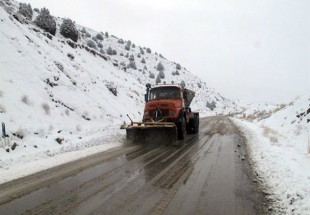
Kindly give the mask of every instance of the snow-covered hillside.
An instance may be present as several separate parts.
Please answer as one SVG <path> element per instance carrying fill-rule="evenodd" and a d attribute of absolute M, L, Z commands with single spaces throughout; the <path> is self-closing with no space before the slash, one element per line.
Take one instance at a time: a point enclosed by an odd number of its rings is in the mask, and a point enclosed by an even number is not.
<path fill-rule="evenodd" d="M 63 18 L 56 18 L 57 28 L 56 35 L 52 36 L 36 26 L 33 22 L 38 13 L 34 11 L 34 16 L 30 22 L 17 14 L 19 2 L 0 0 L 0 48 L 1 52 L 0 67 L 0 121 L 5 123 L 8 138 L 0 140 L 0 168 L 9 169 L 13 164 L 26 162 L 34 157 L 50 157 L 65 152 L 79 150 L 91 146 L 114 142 L 121 143 L 124 137 L 124 131 L 119 130 L 120 125 L 128 121 L 126 113 L 136 120 L 141 120 L 143 112 L 145 87 L 146 82 L 154 84 L 159 71 L 155 68 L 160 62 L 164 68 L 160 83 L 180 83 L 184 81 L 187 88 L 196 91 L 196 96 L 192 104 L 192 109 L 204 115 L 238 112 L 238 106 L 232 101 L 228 100 L 212 89 L 208 88 L 207 84 L 178 64 L 165 59 L 162 55 L 128 41 L 120 39 L 107 33 L 98 32 L 76 24 L 80 37 L 76 43 L 69 39 L 64 38 L 58 31 Z M 90 48 L 87 44 L 91 39 L 95 44 L 96 48 Z M 213 110 L 207 107 L 207 103 L 215 105 Z"/>
<path fill-rule="evenodd" d="M 270 109 L 265 112 L 270 114 L 259 114 L 257 119 L 244 117 L 252 121 L 252 124 L 243 120 L 235 120 L 247 137 L 248 141 L 250 156 L 259 179 L 266 185 L 266 191 L 272 203 L 270 210 L 273 210 L 273 214 L 310 214 L 310 121 L 310 96 L 302 96 L 297 98 L 286 106 L 274 107 L 274 109 Z M 263 119 L 259 116 L 264 116 Z"/>

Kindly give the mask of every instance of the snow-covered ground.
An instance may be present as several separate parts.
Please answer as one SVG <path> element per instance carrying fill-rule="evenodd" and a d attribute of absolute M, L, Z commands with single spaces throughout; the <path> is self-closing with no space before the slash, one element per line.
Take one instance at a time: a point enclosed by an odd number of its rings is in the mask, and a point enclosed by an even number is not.
<path fill-rule="evenodd" d="M 155 79 L 149 74 L 159 75 L 156 67 L 159 62 L 163 63 L 165 76 L 160 82 L 179 83 L 184 80 L 187 87 L 195 91 L 196 96 L 193 102 L 192 109 L 204 115 L 225 114 L 239 111 L 238 105 L 222 96 L 204 82 L 183 67 L 177 68 L 177 63 L 169 61 L 155 51 L 147 52 L 147 48 L 138 46 L 131 42 L 130 50 L 124 49 L 129 40 L 123 40 L 123 43 L 115 36 L 77 25 L 80 37 L 77 43 L 63 37 L 58 31 L 63 18 L 55 18 L 57 23 L 57 32 L 55 36 L 49 35 L 35 25 L 33 21 L 38 14 L 35 11 L 32 21 L 18 20 L 14 17 L 18 10 L 18 2 L 0 0 L 0 49 L 1 53 L 0 64 L 0 122 L 5 124 L 8 138 L 0 138 L 0 183 L 36 171 L 28 166 L 37 167 L 37 171 L 50 165 L 54 165 L 89 154 L 89 150 L 96 152 L 120 145 L 124 143 L 125 132 L 119 129 L 120 125 L 128 121 L 127 114 L 137 121 L 142 119 L 144 103 L 145 83 L 155 84 Z M 87 40 L 93 40 L 97 47 L 93 49 L 87 46 Z M 206 105 L 208 101 L 216 104 L 214 110 L 210 110 Z M 116 51 L 116 55 L 108 55 L 107 51 L 109 47 Z M 126 66 L 133 60 L 136 65 L 136 70 Z M 65 161 L 63 155 L 70 152 L 76 152 Z M 95 39 L 97 34 L 101 34 L 103 40 Z M 51 162 L 50 157 L 57 158 L 58 162 Z M 97 150 L 90 150 L 89 147 L 97 147 Z M 141 62 L 144 57 L 145 63 Z"/>
<path fill-rule="evenodd" d="M 259 178 L 265 186 L 266 191 L 269 195 L 268 197 L 272 203 L 271 208 L 274 214 L 310 214 L 310 136 L 310 96 L 304 96 L 298 98 L 277 112 L 273 113 L 269 118 L 256 120 L 251 123 L 242 119 L 233 118 L 235 122 L 246 136 L 250 154 L 249 157 Z"/>

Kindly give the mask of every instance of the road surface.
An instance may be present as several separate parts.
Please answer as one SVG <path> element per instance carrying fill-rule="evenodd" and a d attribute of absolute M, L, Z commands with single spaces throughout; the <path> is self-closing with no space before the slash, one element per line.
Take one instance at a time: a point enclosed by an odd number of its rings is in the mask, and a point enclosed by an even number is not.
<path fill-rule="evenodd" d="M 222 214 L 238 215 L 265 214 L 265 199 L 255 179 L 247 160 L 244 140 L 235 125 L 225 116 L 209 117 L 201 120 L 199 134 L 195 135 L 187 135 L 183 141 L 179 141 L 177 146 L 159 146 L 127 145 L 45 171 L 0 186 L 0 214 L 134 214 L 185 214 L 209 214 L 213 215 Z"/>

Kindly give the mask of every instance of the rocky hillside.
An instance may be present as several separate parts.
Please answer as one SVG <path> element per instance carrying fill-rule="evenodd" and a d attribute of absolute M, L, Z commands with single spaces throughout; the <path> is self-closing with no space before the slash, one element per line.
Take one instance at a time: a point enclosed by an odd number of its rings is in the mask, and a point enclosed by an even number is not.
<path fill-rule="evenodd" d="M 42 10 L 34 9 L 31 16 L 27 17 L 27 13 L 21 14 L 18 2 L 0 0 L 0 38 L 1 55 L 0 66 L 1 70 L 0 89 L 0 110 L 1 122 L 5 123 L 8 136 L 15 139 L 3 148 L 9 149 L 14 142 L 25 147 L 29 144 L 38 149 L 44 144 L 67 144 L 63 150 L 69 150 L 75 147 L 77 142 L 98 135 L 108 135 L 113 134 L 119 136 L 109 129 L 117 129 L 124 121 L 128 121 L 126 114 L 137 120 L 141 119 L 143 114 L 145 83 L 178 83 L 185 82 L 185 86 L 197 92 L 192 108 L 206 115 L 234 112 L 238 111 L 238 106 L 232 101 L 223 97 L 213 89 L 208 88 L 206 83 L 178 63 L 169 61 L 162 55 L 146 47 L 141 47 L 133 42 L 112 35 L 107 32 L 98 32 L 88 28 L 74 24 L 78 35 L 75 39 L 66 38 L 59 32 L 64 19 L 54 17 L 56 32 L 49 33 L 39 27 L 36 21 L 37 16 L 42 14 Z"/>

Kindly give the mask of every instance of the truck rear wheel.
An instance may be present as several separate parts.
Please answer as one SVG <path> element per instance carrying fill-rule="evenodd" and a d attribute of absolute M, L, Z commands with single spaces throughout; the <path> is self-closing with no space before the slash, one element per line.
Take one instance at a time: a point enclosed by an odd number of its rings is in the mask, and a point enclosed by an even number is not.
<path fill-rule="evenodd" d="M 186 132 L 189 134 L 194 134 L 198 133 L 199 127 L 199 118 L 197 117 L 190 119 L 188 124 L 186 126 Z"/>
<path fill-rule="evenodd" d="M 186 119 L 183 117 L 182 116 L 181 123 L 180 121 L 177 125 L 178 137 L 178 139 L 184 139 L 186 130 Z"/>

